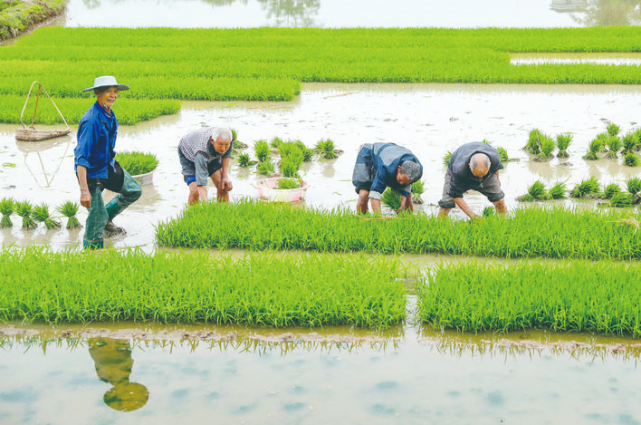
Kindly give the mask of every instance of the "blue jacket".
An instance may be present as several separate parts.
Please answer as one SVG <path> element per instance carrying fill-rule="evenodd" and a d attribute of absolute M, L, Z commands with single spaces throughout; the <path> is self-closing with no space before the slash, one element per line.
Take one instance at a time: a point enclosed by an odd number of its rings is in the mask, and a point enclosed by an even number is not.
<path fill-rule="evenodd" d="M 96 178 L 108 178 L 108 167 L 111 166 L 115 170 L 115 151 L 114 151 L 117 135 L 118 125 L 118 121 L 114 113 L 109 114 L 96 102 L 83 116 L 80 121 L 77 134 L 77 145 L 74 151 L 75 155 L 75 166 L 76 172 L 78 164 L 87 168 L 87 177 Z"/>
<path fill-rule="evenodd" d="M 462 198 L 464 193 L 468 190 L 477 187 L 491 177 L 498 170 L 503 168 L 498 152 L 494 147 L 482 142 L 472 142 L 460 146 L 451 156 L 448 163 L 448 168 L 451 174 L 450 181 L 450 190 L 448 194 L 453 198 Z M 471 157 L 478 153 L 482 153 L 488 156 L 491 162 L 489 171 L 484 177 L 480 179 L 473 175 L 469 167 Z"/>
<path fill-rule="evenodd" d="M 371 160 L 375 170 L 375 174 L 370 191 L 382 194 L 388 186 L 394 189 L 403 195 L 407 197 L 410 192 L 404 190 L 405 186 L 400 185 L 397 180 L 398 167 L 405 161 L 411 161 L 417 163 L 420 167 L 420 174 L 417 180 L 422 178 L 423 168 L 416 156 L 412 152 L 405 148 L 392 143 L 373 143 L 372 150 Z"/>

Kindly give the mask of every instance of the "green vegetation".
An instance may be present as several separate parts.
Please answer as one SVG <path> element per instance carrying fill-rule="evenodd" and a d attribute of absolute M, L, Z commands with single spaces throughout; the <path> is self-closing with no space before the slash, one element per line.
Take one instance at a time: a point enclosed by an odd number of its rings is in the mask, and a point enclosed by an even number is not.
<path fill-rule="evenodd" d="M 603 192 L 603 198 L 606 199 L 610 199 L 616 194 L 621 192 L 621 189 L 619 185 L 615 183 L 614 183 L 607 185 Z"/>
<path fill-rule="evenodd" d="M 640 165 L 641 161 L 641 160 L 636 152 L 630 151 L 624 154 L 624 165 L 632 167 L 636 167 Z"/>
<path fill-rule="evenodd" d="M 409 215 L 387 220 L 371 220 L 347 210 L 313 211 L 286 205 L 243 201 L 238 203 L 204 203 L 191 206 L 178 217 L 158 225 L 156 239 L 160 245 L 175 247 L 214 248 L 239 248 L 259 251 L 267 249 L 282 250 L 310 250 L 323 252 L 434 253 L 506 257 L 536 257 L 600 259 L 641 259 L 641 232 L 636 231 L 638 216 L 625 211 L 609 210 L 588 211 L 577 209 L 549 208 L 524 208 L 476 222 L 444 220 L 424 215 Z M 225 227 L 215 225 L 224 219 Z"/>
<path fill-rule="evenodd" d="M 588 179 L 583 181 L 575 187 L 571 193 L 571 197 L 578 198 L 582 198 L 588 195 L 593 195 L 598 194 L 599 190 L 600 190 L 600 186 L 596 177 L 593 176 Z"/>
<path fill-rule="evenodd" d="M 49 230 L 61 227 L 60 223 L 52 219 L 49 213 L 49 209 L 47 205 L 43 203 L 35 207 L 33 211 L 32 216 L 35 220 L 35 221 L 44 223 L 46 228 Z"/>
<path fill-rule="evenodd" d="M 448 167 L 450 158 L 451 158 L 452 152 L 448 150 L 443 159 L 443 163 L 446 168 Z"/>
<path fill-rule="evenodd" d="M 626 183 L 627 189 L 629 193 L 634 195 L 638 194 L 641 190 L 641 179 L 637 177 L 633 177 L 627 180 L 626 179 Z"/>
<path fill-rule="evenodd" d="M 280 178 L 278 181 L 277 188 L 280 189 L 294 189 L 298 188 L 302 186 L 302 182 L 300 179 L 292 178 Z"/>
<path fill-rule="evenodd" d="M 529 134 L 528 140 L 524 148 L 528 153 L 535 155 L 539 155 L 541 152 L 541 141 L 545 136 L 541 131 L 537 129 L 532 129 Z"/>
<path fill-rule="evenodd" d="M 500 159 L 503 164 L 507 163 L 509 161 L 509 157 L 506 150 L 505 149 L 501 147 L 498 147 L 496 148 Z"/>
<path fill-rule="evenodd" d="M 259 162 L 263 162 L 267 161 L 269 156 L 270 152 L 269 146 L 265 140 L 259 140 L 255 142 L 254 143 L 254 149 L 256 157 L 257 158 Z"/>
<path fill-rule="evenodd" d="M 388 186 L 384 192 L 381 197 L 381 202 L 387 206 L 394 211 L 397 211 L 401 206 L 401 194 L 395 190 Z"/>
<path fill-rule="evenodd" d="M 412 188 L 412 202 L 418 204 L 422 204 L 423 202 L 422 198 L 421 197 L 424 191 L 424 184 L 422 180 L 418 180 L 418 181 L 413 182 L 411 186 Z"/>
<path fill-rule="evenodd" d="M 537 156 L 538 161 L 546 161 L 554 157 L 553 152 L 556 147 L 556 144 L 554 139 L 546 135 L 542 135 L 539 139 L 540 147 L 540 152 Z"/>
<path fill-rule="evenodd" d="M 620 127 L 617 125 L 613 123 L 609 123 L 606 127 L 606 130 L 609 136 L 614 137 L 618 136 L 618 135 L 620 131 Z"/>
<path fill-rule="evenodd" d="M 248 167 L 256 164 L 256 161 L 252 161 L 250 158 L 249 154 L 245 153 L 241 153 L 243 154 L 239 154 L 238 161 L 239 166 L 242 167 Z"/>
<path fill-rule="evenodd" d="M 599 159 L 599 153 L 604 149 L 606 141 L 609 136 L 606 134 L 600 134 L 594 139 L 590 142 L 589 149 L 587 153 L 583 158 L 587 160 L 595 160 Z"/>
<path fill-rule="evenodd" d="M 617 159 L 618 157 L 617 152 L 621 149 L 622 145 L 621 139 L 617 136 L 610 136 L 606 143 L 608 150 L 606 156 L 607 158 L 612 159 Z"/>
<path fill-rule="evenodd" d="M 14 38 L 33 25 L 42 22 L 51 17 L 56 16 L 63 12 L 66 4 L 66 0 L 40 0 L 37 2 L 9 1 L 8 0 L 0 2 L 0 42 L 10 38 Z"/>
<path fill-rule="evenodd" d="M 610 202 L 610 206 L 615 207 L 628 207 L 632 205 L 636 202 L 635 196 L 629 193 L 619 192 L 621 193 L 616 193 L 611 197 Z"/>
<path fill-rule="evenodd" d="M 30 230 L 35 228 L 36 224 L 33 220 L 31 216 L 33 211 L 33 205 L 27 201 L 22 202 L 16 202 L 16 212 L 22 219 L 22 230 Z"/>
<path fill-rule="evenodd" d="M 559 263 L 520 263 L 507 266 L 481 262 L 459 263 L 434 268 L 427 275 L 427 281 L 418 286 L 420 318 L 437 328 L 457 329 L 463 331 L 504 331 L 546 328 L 559 331 L 596 332 L 607 334 L 641 336 L 641 318 L 638 301 L 641 297 L 641 288 L 638 284 L 638 277 L 641 272 L 641 265 L 635 263 L 627 264 L 608 261 L 594 262 L 575 261 Z"/>
<path fill-rule="evenodd" d="M 275 169 L 274 165 L 268 157 L 266 160 L 258 163 L 256 171 L 260 174 L 263 175 L 271 176 L 271 175 L 275 174 Z"/>
<path fill-rule="evenodd" d="M 556 143 L 559 150 L 556 157 L 563 158 L 568 158 L 569 156 L 567 150 L 572 142 L 573 136 L 570 134 L 559 134 L 557 136 Z"/>
<path fill-rule="evenodd" d="M 528 193 L 518 198 L 518 200 L 525 202 L 531 202 L 535 200 L 547 200 L 551 197 L 547 191 L 544 184 L 540 181 L 536 180 L 528 189 Z"/>
<path fill-rule="evenodd" d="M 278 150 L 281 156 L 280 167 L 281 174 L 285 177 L 292 178 L 301 178 L 298 172 L 305 158 L 304 150 L 307 149 L 302 142 L 282 141 L 278 145 Z"/>
<path fill-rule="evenodd" d="M 72 229 L 80 227 L 81 225 L 78 220 L 75 216 L 77 213 L 79 208 L 79 204 L 71 201 L 66 201 L 63 205 L 58 207 L 57 210 L 59 213 L 68 218 L 66 229 Z"/>
<path fill-rule="evenodd" d="M 338 153 L 335 148 L 333 141 L 330 139 L 325 139 L 318 141 L 314 149 L 314 150 L 320 154 L 326 159 L 334 159 L 338 157 Z"/>
<path fill-rule="evenodd" d="M 12 198 L 3 198 L 0 202 L 0 214 L 2 214 L 2 219 L 0 222 L 0 228 L 9 228 L 13 226 L 13 224 L 10 218 L 14 211 L 15 203 Z"/>
<path fill-rule="evenodd" d="M 632 152 L 638 148 L 639 140 L 636 134 L 632 132 L 628 132 L 622 139 L 622 144 L 623 148 L 621 154 L 625 155 L 628 153 Z"/>
<path fill-rule="evenodd" d="M 130 175 L 135 176 L 149 173 L 156 169 L 159 163 L 158 159 L 154 154 L 135 151 L 130 152 L 123 152 L 116 154 L 115 158 L 120 164 L 123 169 L 127 171 Z"/>
<path fill-rule="evenodd" d="M 566 192 L 567 190 L 565 182 L 557 182 L 548 192 L 552 199 L 565 199 L 566 197 Z"/>
<path fill-rule="evenodd" d="M 0 322 L 23 320 L 48 323 L 134 321 L 139 322 L 240 324 L 272 327 L 347 325 L 372 328 L 384 328 L 401 321 L 405 314 L 406 295 L 398 262 L 361 256 L 342 256 L 311 254 L 287 256 L 265 253 L 248 255 L 241 259 L 220 255 L 215 257 L 209 252 L 191 252 L 146 254 L 139 250 L 124 251 L 106 250 L 97 255 L 67 252 L 54 253 L 42 248 L 30 248 L 22 250 L 4 250 L 0 252 L 1 273 Z"/>

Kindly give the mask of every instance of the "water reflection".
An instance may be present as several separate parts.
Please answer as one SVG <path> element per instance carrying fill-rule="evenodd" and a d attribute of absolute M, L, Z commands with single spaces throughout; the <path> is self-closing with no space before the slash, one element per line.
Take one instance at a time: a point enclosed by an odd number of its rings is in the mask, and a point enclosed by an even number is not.
<path fill-rule="evenodd" d="M 302 27 L 306 27 L 315 26 L 314 17 L 318 14 L 321 4 L 320 0 L 258 0 L 263 10 L 267 11 L 267 19 L 275 18 L 275 26 Z"/>
<path fill-rule="evenodd" d="M 90 354 L 95 364 L 96 372 L 100 380 L 114 386 L 104 394 L 103 399 L 106 405 L 115 410 L 128 412 L 140 409 L 148 402 L 149 393 L 146 387 L 140 383 L 130 382 L 129 378 L 133 368 L 132 349 L 128 341 L 103 338 L 88 339 Z"/>
<path fill-rule="evenodd" d="M 641 21 L 641 1 L 637 0 L 552 0 L 550 8 L 555 11 L 568 13 L 573 21 L 584 26 L 601 26 L 638 25 Z"/>

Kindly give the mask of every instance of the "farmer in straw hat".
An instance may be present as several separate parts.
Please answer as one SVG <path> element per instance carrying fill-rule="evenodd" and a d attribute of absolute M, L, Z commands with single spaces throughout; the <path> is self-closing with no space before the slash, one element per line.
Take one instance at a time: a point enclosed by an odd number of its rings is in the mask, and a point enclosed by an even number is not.
<path fill-rule="evenodd" d="M 75 150 L 75 168 L 81 192 L 80 204 L 90 210 L 86 224 L 83 245 L 86 249 L 104 248 L 103 237 L 104 233 L 111 234 L 124 233 L 124 229 L 117 227 L 112 222 L 113 218 L 138 199 L 142 193 L 140 185 L 115 161 L 115 148 L 118 126 L 118 121 L 112 109 L 120 90 L 129 90 L 128 85 L 118 84 L 114 76 L 102 76 L 96 78 L 93 86 L 83 90 L 84 92 L 93 90 L 96 96 L 96 102 L 83 116 L 79 124 L 77 135 L 78 144 Z M 102 192 L 106 188 L 118 194 L 105 205 L 103 201 Z"/>
<path fill-rule="evenodd" d="M 357 203 L 357 212 L 364 214 L 368 212 L 368 203 L 371 198 L 372 209 L 374 213 L 381 212 L 381 198 L 382 194 L 388 186 L 401 194 L 401 206 L 399 210 L 413 211 L 411 188 L 412 183 L 420 179 L 423 171 L 422 166 L 415 155 L 407 149 L 392 143 L 363 144 L 358 154 L 353 174 L 352 182 L 359 197 Z"/>
<path fill-rule="evenodd" d="M 495 206 L 499 213 L 507 213 L 507 208 L 504 201 L 505 195 L 501 188 L 498 172 L 503 167 L 497 150 L 488 144 L 480 142 L 472 142 L 460 146 L 450 157 L 445 178 L 442 198 L 439 202 L 440 210 L 438 216 L 443 217 L 448 215 L 451 209 L 457 206 L 472 219 L 479 218 L 470 208 L 463 198 L 463 194 L 471 189 L 479 192 L 486 196 Z"/>
<path fill-rule="evenodd" d="M 221 127 L 206 127 L 193 131 L 182 137 L 179 143 L 178 154 L 185 182 L 189 189 L 188 204 L 193 204 L 199 201 L 206 201 L 208 196 L 207 187 L 208 176 L 217 188 L 217 200 L 225 202 L 229 200 L 229 192 L 234 188 L 229 177 L 229 160 L 232 150 L 232 132 L 227 126 Z"/>

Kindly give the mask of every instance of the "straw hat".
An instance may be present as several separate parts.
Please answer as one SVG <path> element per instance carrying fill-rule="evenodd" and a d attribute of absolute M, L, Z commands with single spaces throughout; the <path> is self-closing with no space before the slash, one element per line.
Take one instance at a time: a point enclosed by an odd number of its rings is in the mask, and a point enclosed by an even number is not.
<path fill-rule="evenodd" d="M 102 76 L 95 78 L 93 87 L 89 87 L 81 91 L 84 92 L 91 91 L 97 88 L 103 87 L 107 87 L 116 86 L 120 91 L 129 90 L 130 88 L 129 86 L 122 84 L 118 84 L 114 76 Z"/>

